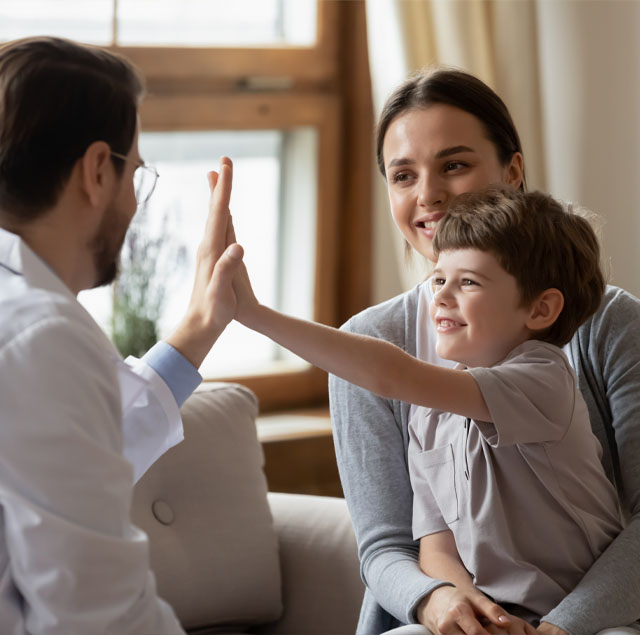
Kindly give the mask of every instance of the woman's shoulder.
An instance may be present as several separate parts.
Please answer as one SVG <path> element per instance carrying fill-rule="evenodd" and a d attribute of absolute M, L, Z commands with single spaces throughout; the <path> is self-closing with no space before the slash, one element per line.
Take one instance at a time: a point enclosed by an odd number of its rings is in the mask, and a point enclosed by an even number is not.
<path fill-rule="evenodd" d="M 600 307 L 590 319 L 581 327 L 597 333 L 604 333 L 615 335 L 640 328 L 640 300 L 632 294 L 619 287 L 607 285 Z"/>
<path fill-rule="evenodd" d="M 575 355 L 578 349 L 587 353 L 585 357 L 608 358 L 615 353 L 626 357 L 630 354 L 635 356 L 640 345 L 640 300 L 630 293 L 616 286 L 608 285 L 599 309 L 577 330 L 570 345 Z"/>
<path fill-rule="evenodd" d="M 341 328 L 348 331 L 380 338 L 389 341 L 404 341 L 408 332 L 415 333 L 416 316 L 421 289 L 420 284 L 410 290 L 385 301 L 370 307 L 351 317 Z"/>
<path fill-rule="evenodd" d="M 597 313 L 602 313 L 606 314 L 611 308 L 615 308 L 615 311 L 618 312 L 625 309 L 631 311 L 635 314 L 640 312 L 640 299 L 629 292 L 619 287 L 612 285 L 607 285 L 601 305 Z"/>

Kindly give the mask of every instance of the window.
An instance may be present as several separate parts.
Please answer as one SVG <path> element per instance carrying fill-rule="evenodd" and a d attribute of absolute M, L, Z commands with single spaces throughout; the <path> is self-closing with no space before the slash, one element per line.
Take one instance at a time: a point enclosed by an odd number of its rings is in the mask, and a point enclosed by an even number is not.
<path fill-rule="evenodd" d="M 148 94 L 141 108 L 141 155 L 160 172 L 157 189 L 146 212 L 147 230 L 167 236 L 166 249 L 185 255 L 166 275 L 159 268 L 157 272 L 167 283 L 159 330 L 162 337 L 185 310 L 192 280 L 195 249 L 204 225 L 208 196 L 205 172 L 217 167 L 219 155 L 231 156 L 235 164 L 232 210 L 239 240 L 245 247 L 247 265 L 259 298 L 266 303 L 296 315 L 336 326 L 369 302 L 369 175 L 371 163 L 371 112 L 364 28 L 364 5 L 360 0 L 346 3 L 308 0 L 93 0 L 26 0 L 0 5 L 0 40 L 40 33 L 59 35 L 110 47 L 134 61 L 147 80 Z M 326 398 L 326 375 L 242 327 L 231 324 L 201 369 L 207 379 L 233 379 L 249 385 L 259 396 L 263 409 L 312 403 Z M 107 289 L 80 294 L 83 301 L 107 329 L 112 298 Z"/>
<path fill-rule="evenodd" d="M 119 0 L 117 15 L 117 41 L 123 45 L 190 46 L 291 45 L 311 46 L 315 43 L 317 6 L 316 0 L 243 0 L 232 2 L 225 0 L 153 0 Z"/>
<path fill-rule="evenodd" d="M 245 260 L 256 294 L 264 303 L 308 319 L 313 317 L 313 296 L 315 248 L 315 182 L 307 176 L 315 173 L 317 134 L 313 127 L 301 127 L 293 130 L 152 132 L 142 132 L 139 142 L 141 156 L 158 170 L 160 176 L 154 194 L 143 212 L 139 213 L 131 231 L 136 232 L 142 223 L 145 235 L 162 241 L 155 268 L 150 268 L 151 284 L 165 288 L 157 332 L 160 337 L 168 335 L 182 316 L 190 296 L 196 252 L 208 211 L 209 190 L 204 175 L 212 166 L 212 158 L 227 154 L 234 158 L 234 186 L 231 203 L 237 235 L 245 249 Z M 201 368 L 202 375 L 209 377 L 254 374 L 260 369 L 299 369 L 304 366 L 299 360 L 267 339 L 232 322 L 225 331 Z M 106 330 L 110 331 L 111 305 L 111 289 L 101 289 L 84 293 L 81 299 Z"/>
<path fill-rule="evenodd" d="M 0 39 L 8 40 L 39 33 L 71 38 L 103 46 L 115 44 L 129 46 L 225 46 L 288 45 L 312 46 L 315 42 L 317 15 L 317 0 L 235 0 L 231 3 L 225 0 L 22 0 L 0 7 Z"/>

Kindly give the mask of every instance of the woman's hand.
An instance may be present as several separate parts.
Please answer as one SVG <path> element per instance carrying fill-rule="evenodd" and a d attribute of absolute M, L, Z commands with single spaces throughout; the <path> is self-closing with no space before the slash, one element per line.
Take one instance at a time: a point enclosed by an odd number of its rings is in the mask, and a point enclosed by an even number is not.
<path fill-rule="evenodd" d="M 550 623 L 542 621 L 536 630 L 537 635 L 569 635 L 566 631 Z"/>
<path fill-rule="evenodd" d="M 442 586 L 433 591 L 418 607 L 418 620 L 430 629 L 434 635 L 458 635 L 462 633 L 469 635 L 485 635 L 489 633 L 519 633 L 536 634 L 532 626 L 529 631 L 523 630 L 522 625 L 513 625 L 516 619 L 506 613 L 501 607 L 490 600 L 478 590 L 473 588 L 462 589 L 451 586 Z M 506 630 L 513 626 L 518 630 Z M 495 625 L 495 630 L 487 630 Z"/>

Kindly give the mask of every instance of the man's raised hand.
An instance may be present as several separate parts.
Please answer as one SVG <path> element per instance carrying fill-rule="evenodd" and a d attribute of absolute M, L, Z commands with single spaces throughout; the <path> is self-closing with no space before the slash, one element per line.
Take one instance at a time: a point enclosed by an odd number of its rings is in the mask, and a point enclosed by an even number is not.
<path fill-rule="evenodd" d="M 207 174 L 211 192 L 208 216 L 203 237 L 197 251 L 195 280 L 191 297 L 185 316 L 173 334 L 166 341 L 198 368 L 219 336 L 236 313 L 236 299 L 232 284 L 235 273 L 241 265 L 243 252 L 241 247 L 230 240 L 233 233 L 229 208 L 233 173 L 231 159 L 222 157 L 219 172 L 212 171 Z"/>

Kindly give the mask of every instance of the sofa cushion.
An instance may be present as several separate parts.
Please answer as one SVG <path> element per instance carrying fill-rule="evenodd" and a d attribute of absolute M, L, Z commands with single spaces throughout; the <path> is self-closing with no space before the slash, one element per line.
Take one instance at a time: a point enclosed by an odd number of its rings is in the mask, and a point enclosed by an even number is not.
<path fill-rule="evenodd" d="M 240 385 L 216 383 L 205 385 L 187 400 L 181 411 L 186 440 L 169 451 L 152 466 L 135 488 L 132 515 L 133 521 L 149 535 L 151 564 L 157 579 L 159 595 L 171 604 L 186 629 L 230 625 L 234 627 L 267 622 L 277 619 L 282 610 L 278 545 L 267 500 L 267 486 L 263 471 L 262 449 L 256 435 L 257 402 L 253 393 Z"/>
<path fill-rule="evenodd" d="M 252 633 L 267 635 L 350 635 L 355 633 L 365 588 L 360 577 L 357 547 L 347 506 L 344 499 L 296 494 L 269 493 L 268 497 L 280 544 L 280 555 L 283 584 L 284 611 L 282 617 L 275 623 L 251 629 Z"/>

